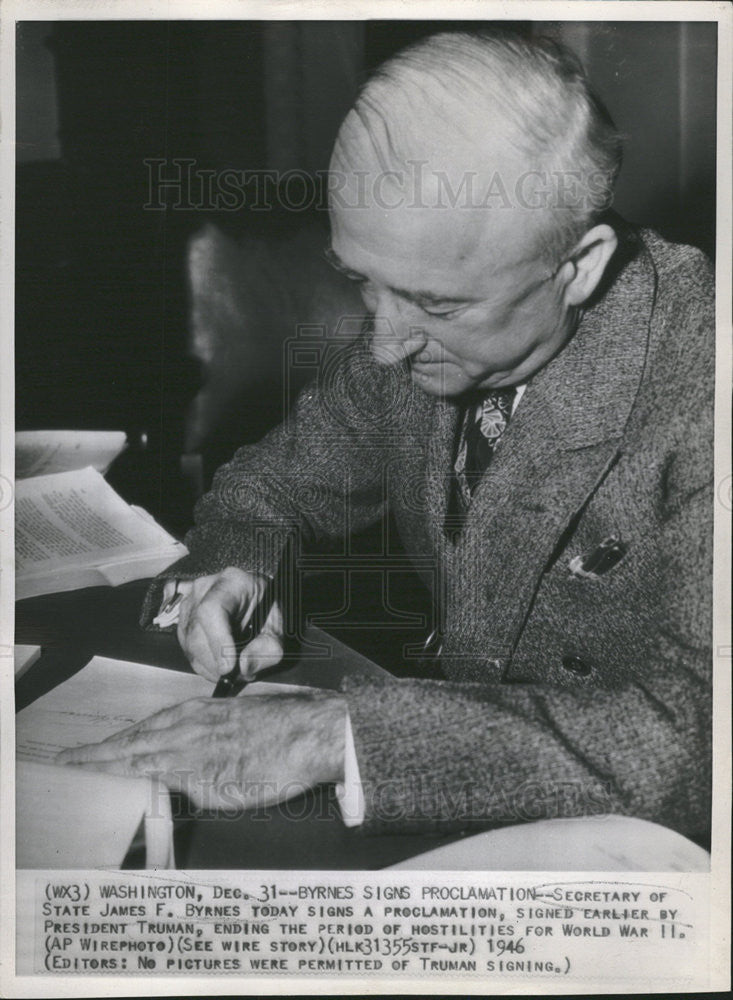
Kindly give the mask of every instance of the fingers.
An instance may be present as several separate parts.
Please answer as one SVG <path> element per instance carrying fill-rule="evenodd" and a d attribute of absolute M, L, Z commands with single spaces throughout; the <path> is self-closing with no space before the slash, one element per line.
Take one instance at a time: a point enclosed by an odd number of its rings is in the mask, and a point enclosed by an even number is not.
<path fill-rule="evenodd" d="M 189 593 L 192 587 L 193 581 L 187 580 L 181 580 L 171 579 L 166 581 L 163 588 L 162 599 L 161 603 L 163 606 L 167 604 L 178 594 L 185 595 Z"/>
<path fill-rule="evenodd" d="M 60 764 L 99 764 L 111 761 L 124 761 L 136 757 L 157 752 L 171 745 L 178 735 L 175 725 L 169 725 L 162 729 L 143 732 L 137 731 L 137 727 L 133 727 L 101 742 L 67 749 L 57 755 L 56 762 Z"/>
<path fill-rule="evenodd" d="M 190 592 L 194 581 L 170 579 L 165 582 L 161 596 L 160 613 L 165 611 L 174 607 L 178 601 Z"/>
<path fill-rule="evenodd" d="M 113 757 L 99 757 L 94 754 L 95 746 L 90 747 L 77 747 L 73 751 L 65 750 L 63 759 L 59 756 L 58 764 L 72 764 L 77 767 L 83 767 L 90 771 L 103 771 L 107 774 L 118 774 L 128 778 L 151 777 L 156 776 L 174 765 L 176 755 L 166 750 L 155 751 L 151 750 L 138 753 L 118 754 Z M 100 742 L 97 746 L 104 746 Z"/>
<path fill-rule="evenodd" d="M 231 671 L 238 661 L 244 677 L 249 678 L 259 671 L 279 662 L 283 654 L 283 621 L 279 605 L 273 604 L 261 633 L 242 651 L 241 628 L 249 622 L 258 601 L 262 598 L 267 582 L 264 577 L 230 567 L 218 574 L 200 578 L 192 582 L 181 604 L 178 627 L 178 639 L 194 670 L 213 682 Z"/>
<path fill-rule="evenodd" d="M 235 665 L 237 656 L 230 617 L 214 595 L 201 602 L 194 617 L 187 624 L 185 632 L 185 640 L 181 642 L 192 666 L 195 671 L 213 682 L 217 681 L 221 675 L 229 672 Z"/>
<path fill-rule="evenodd" d="M 181 603 L 177 633 L 179 642 L 195 671 L 213 682 L 232 669 L 236 661 L 233 627 L 241 617 L 251 600 L 253 590 L 251 574 L 235 570 L 227 571 L 195 580 Z"/>
<path fill-rule="evenodd" d="M 254 803 L 274 802 L 298 788 L 306 788 L 325 781 L 343 780 L 344 705 L 338 697 L 300 694 L 286 696 L 216 700 L 207 698 L 190 700 L 144 721 L 100 743 L 66 750 L 57 757 L 59 763 L 129 777 L 150 777 L 182 792 L 206 808 L 228 806 L 242 808 Z"/>
<path fill-rule="evenodd" d="M 281 637 L 264 630 L 241 652 L 239 659 L 240 672 L 245 679 L 250 680 L 261 671 L 279 663 L 283 655 L 283 646 Z"/>
<path fill-rule="evenodd" d="M 96 744 L 89 745 L 103 745 L 110 744 L 116 741 L 125 741 L 130 743 L 137 737 L 143 738 L 155 733 L 174 727 L 190 718 L 201 718 L 201 713 L 210 703 L 208 698 L 199 697 L 172 705 L 110 736 Z"/>
<path fill-rule="evenodd" d="M 74 762 L 83 770 L 106 773 L 124 777 L 136 778 L 147 777 L 156 779 L 161 781 L 174 791 L 185 791 L 186 785 L 186 772 L 176 772 L 176 755 L 167 752 L 143 753 L 121 758 L 101 760 Z"/>
<path fill-rule="evenodd" d="M 277 664 L 282 658 L 284 650 L 283 635 L 283 619 L 281 609 L 278 602 L 274 602 L 261 631 L 241 652 L 239 656 L 239 665 L 242 676 L 246 679 L 251 679 L 259 672 Z"/>
<path fill-rule="evenodd" d="M 76 764 L 98 762 L 146 753 L 175 747 L 176 743 L 187 742 L 185 726 L 191 719 L 200 724 L 205 712 L 211 709 L 211 701 L 207 698 L 196 698 L 171 706 L 112 735 L 98 743 L 87 744 L 61 751 L 54 760 L 61 764 Z"/>

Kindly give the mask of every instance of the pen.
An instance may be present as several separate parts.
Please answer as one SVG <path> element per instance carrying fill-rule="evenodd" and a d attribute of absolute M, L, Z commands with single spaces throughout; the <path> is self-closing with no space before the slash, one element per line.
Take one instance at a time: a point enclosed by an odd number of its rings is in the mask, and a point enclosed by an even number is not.
<path fill-rule="evenodd" d="M 253 611 L 249 621 L 242 631 L 241 644 L 243 649 L 260 633 L 269 614 L 276 597 L 276 581 L 278 575 L 276 571 L 276 575 L 269 579 L 262 594 Z M 220 677 L 212 694 L 212 698 L 223 698 L 236 696 L 250 681 L 241 675 L 238 661 L 230 672 Z"/>

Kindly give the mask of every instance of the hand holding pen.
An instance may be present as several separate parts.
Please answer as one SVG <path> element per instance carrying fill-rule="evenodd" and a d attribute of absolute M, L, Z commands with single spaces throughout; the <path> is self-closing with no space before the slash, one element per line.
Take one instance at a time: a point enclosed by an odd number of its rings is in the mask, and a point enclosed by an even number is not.
<path fill-rule="evenodd" d="M 243 627 L 238 643 L 243 649 L 251 646 L 254 639 L 261 634 L 274 605 L 276 593 L 276 576 L 267 581 L 262 595 L 253 608 L 249 619 Z M 240 659 L 228 673 L 223 675 L 217 683 L 211 697 L 218 698 L 236 696 L 251 679 L 242 675 Z"/>
<path fill-rule="evenodd" d="M 154 622 L 161 627 L 172 624 L 176 614 L 178 639 L 194 670 L 217 684 L 213 695 L 218 698 L 236 694 L 261 671 L 278 663 L 283 656 L 283 622 L 280 607 L 276 599 L 276 580 L 231 567 L 219 573 L 187 581 L 169 581 L 164 591 L 164 604 Z"/>

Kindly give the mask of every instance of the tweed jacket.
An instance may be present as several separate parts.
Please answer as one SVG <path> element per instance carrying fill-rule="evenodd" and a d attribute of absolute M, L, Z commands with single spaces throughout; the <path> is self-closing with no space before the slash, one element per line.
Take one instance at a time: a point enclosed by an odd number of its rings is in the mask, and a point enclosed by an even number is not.
<path fill-rule="evenodd" d="M 233 565 L 272 573 L 284 535 L 296 526 L 306 539 L 337 539 L 376 520 L 389 505 L 406 549 L 444 611 L 443 680 L 355 678 L 344 684 L 366 804 L 365 829 L 422 830 L 615 811 L 656 821 L 700 839 L 709 827 L 711 782 L 712 407 L 714 366 L 714 294 L 710 264 L 700 251 L 667 243 L 651 231 L 627 230 L 612 275 L 561 352 L 533 377 L 476 492 L 459 536 L 444 531 L 458 407 L 425 394 L 402 371 L 374 365 L 363 342 L 339 352 L 301 395 L 289 420 L 223 466 L 196 511 L 197 525 L 185 539 L 191 554 L 164 575 L 189 578 Z M 620 541 L 624 557 L 601 575 L 582 572 L 582 560 L 610 537 Z M 143 620 L 149 620 L 160 586 L 150 594 Z"/>

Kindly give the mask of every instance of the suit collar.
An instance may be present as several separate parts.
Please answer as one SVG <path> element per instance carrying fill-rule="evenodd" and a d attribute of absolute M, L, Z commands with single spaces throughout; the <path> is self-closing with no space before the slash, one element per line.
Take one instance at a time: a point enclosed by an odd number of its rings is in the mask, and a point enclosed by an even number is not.
<path fill-rule="evenodd" d="M 645 365 L 651 316 L 656 292 L 656 274 L 648 254 L 639 241 L 630 246 L 626 243 L 620 250 L 622 268 L 604 294 L 584 315 L 574 336 L 560 353 L 534 377 L 517 412 L 517 418 L 538 418 L 535 428 L 546 440 L 546 445 L 556 450 L 574 450 L 617 438 L 622 435 L 639 388 Z"/>

